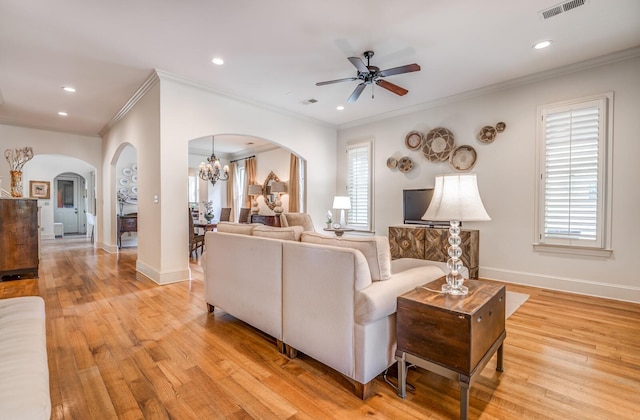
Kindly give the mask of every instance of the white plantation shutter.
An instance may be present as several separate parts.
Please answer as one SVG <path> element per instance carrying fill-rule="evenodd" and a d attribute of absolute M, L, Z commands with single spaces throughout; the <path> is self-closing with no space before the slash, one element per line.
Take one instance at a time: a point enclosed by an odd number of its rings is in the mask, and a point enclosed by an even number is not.
<path fill-rule="evenodd" d="M 347 194 L 350 198 L 351 202 L 351 209 L 348 210 L 347 223 L 349 226 L 357 229 L 371 230 L 371 142 L 363 142 L 365 143 L 352 144 L 347 146 L 347 163 L 348 167 L 347 176 Z"/>
<path fill-rule="evenodd" d="M 604 225 L 605 194 L 606 140 L 606 97 L 565 105 L 542 108 L 541 117 L 542 148 L 540 163 L 539 213 L 541 217 L 538 232 L 540 243 L 595 248 L 604 248 Z"/>

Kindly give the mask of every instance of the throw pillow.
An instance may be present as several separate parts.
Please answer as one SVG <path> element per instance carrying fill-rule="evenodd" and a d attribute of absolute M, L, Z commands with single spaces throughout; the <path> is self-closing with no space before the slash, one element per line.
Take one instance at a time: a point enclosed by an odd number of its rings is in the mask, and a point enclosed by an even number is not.
<path fill-rule="evenodd" d="M 313 243 L 357 249 L 363 254 L 368 263 L 372 281 L 376 281 L 387 280 L 391 278 L 391 258 L 389 242 L 387 238 L 383 236 L 363 237 L 359 238 L 349 237 L 331 237 L 311 232 L 304 232 L 301 237 L 301 242 Z"/>

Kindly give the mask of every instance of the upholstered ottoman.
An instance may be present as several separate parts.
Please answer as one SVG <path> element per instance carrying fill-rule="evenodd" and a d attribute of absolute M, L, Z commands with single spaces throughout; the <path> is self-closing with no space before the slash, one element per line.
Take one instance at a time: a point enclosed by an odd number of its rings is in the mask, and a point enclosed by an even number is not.
<path fill-rule="evenodd" d="M 46 334 L 44 302 L 42 298 L 35 296 L 0 299 L 0 419 L 50 419 L 51 405 L 49 389 L 49 376 L 46 345 Z"/>

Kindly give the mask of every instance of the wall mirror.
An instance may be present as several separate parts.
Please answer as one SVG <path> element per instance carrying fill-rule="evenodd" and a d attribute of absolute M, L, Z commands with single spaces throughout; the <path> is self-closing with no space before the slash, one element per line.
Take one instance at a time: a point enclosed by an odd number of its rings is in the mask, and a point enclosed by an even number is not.
<path fill-rule="evenodd" d="M 275 205 L 276 199 L 276 194 L 271 192 L 271 185 L 275 182 L 281 182 L 277 175 L 276 176 L 272 170 L 264 181 L 263 188 L 263 196 L 265 204 L 272 210 L 275 208 L 276 204 Z"/>

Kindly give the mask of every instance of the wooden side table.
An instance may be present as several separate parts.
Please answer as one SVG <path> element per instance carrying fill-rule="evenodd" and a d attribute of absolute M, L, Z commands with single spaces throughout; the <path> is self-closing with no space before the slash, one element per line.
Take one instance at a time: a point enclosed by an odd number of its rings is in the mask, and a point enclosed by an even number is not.
<path fill-rule="evenodd" d="M 397 346 L 396 357 L 399 363 L 398 370 L 398 395 L 402 398 L 406 398 L 407 363 L 413 364 L 453 380 L 457 380 L 460 385 L 460 419 L 468 419 L 469 389 L 473 377 L 481 371 L 493 355 L 497 351 L 497 371 L 503 371 L 503 343 L 506 336 L 505 323 L 505 286 L 474 280 L 466 280 L 465 284 L 469 289 L 468 296 L 451 296 L 418 288 L 398 297 L 396 324 L 397 334 Z M 438 291 L 445 282 L 444 277 L 423 286 L 429 289 Z"/>

